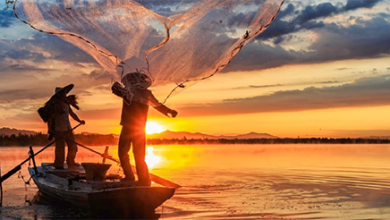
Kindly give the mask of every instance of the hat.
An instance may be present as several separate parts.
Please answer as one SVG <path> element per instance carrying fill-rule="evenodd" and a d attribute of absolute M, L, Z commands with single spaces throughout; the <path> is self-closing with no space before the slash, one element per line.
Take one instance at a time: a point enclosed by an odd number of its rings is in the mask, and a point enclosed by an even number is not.
<path fill-rule="evenodd" d="M 55 90 L 55 94 L 57 94 L 63 91 L 67 94 L 68 93 L 72 90 L 74 86 L 73 84 L 70 84 L 64 87 L 56 87 Z"/>

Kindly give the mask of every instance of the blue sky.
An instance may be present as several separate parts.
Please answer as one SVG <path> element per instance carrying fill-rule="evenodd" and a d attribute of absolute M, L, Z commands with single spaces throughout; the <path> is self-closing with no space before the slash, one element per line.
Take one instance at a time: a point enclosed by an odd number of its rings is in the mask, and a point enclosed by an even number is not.
<path fill-rule="evenodd" d="M 331 1 L 310 0 L 306 1 L 285 1 L 278 16 L 266 31 L 247 44 L 225 69 L 208 80 L 199 82 L 168 100 L 167 105 L 179 110 L 179 117 L 173 120 L 161 117 L 157 112 L 150 110 L 151 118 L 171 130 L 186 130 L 217 134 L 242 133 L 253 131 L 270 133 L 277 136 L 362 136 L 390 134 L 390 122 L 387 118 L 387 113 L 390 108 L 390 11 L 390 0 L 335 0 Z M 14 17 L 11 9 L 0 11 L 0 112 L 0 127 L 9 127 L 44 131 L 44 126 L 35 111 L 51 96 L 55 87 L 75 83 L 75 88 L 72 92 L 78 94 L 82 108 L 78 114 L 88 122 L 83 131 L 107 133 L 117 132 L 121 102 L 113 97 L 109 89 L 112 77 L 103 71 L 93 58 L 73 45 L 55 36 L 37 32 Z M 158 92 L 167 89 L 162 86 L 153 89 L 157 96 L 165 97 Z M 106 127 L 107 131 L 95 129 L 97 127 Z M 5 8 L 4 2 L 0 2 L 0 8 Z"/>

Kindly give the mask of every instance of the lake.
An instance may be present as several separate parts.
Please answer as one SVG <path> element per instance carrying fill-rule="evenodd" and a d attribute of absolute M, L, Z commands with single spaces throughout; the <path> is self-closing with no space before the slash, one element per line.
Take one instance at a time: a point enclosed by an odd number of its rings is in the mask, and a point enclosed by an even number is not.
<path fill-rule="evenodd" d="M 330 145 L 324 144 L 311 145 L 295 144 L 269 145 L 159 145 L 149 146 L 147 160 L 150 167 L 150 172 L 184 186 L 176 191 L 175 195 L 155 211 L 161 214 L 161 219 L 329 219 L 390 219 L 390 145 L 353 144 L 349 145 L 334 144 Z M 29 179 L 26 163 L 19 172 L 3 182 L 3 205 L 0 209 L 1 219 L 75 219 L 91 218 L 82 210 L 73 209 L 32 202 L 38 190 L 31 180 L 29 186 L 23 183 Z M 1 174 L 5 174 L 28 157 L 28 147 L 0 147 Z M 101 162 L 101 158 L 80 147 L 76 162 Z M 54 161 L 54 146 L 40 153 L 36 159 L 38 163 Z M 121 174 L 119 167 L 114 163 L 108 172 Z M 112 146 L 108 152 L 117 159 L 116 146 Z M 100 152 L 104 151 L 104 146 L 92 148 Z M 43 147 L 34 147 L 35 152 Z"/>

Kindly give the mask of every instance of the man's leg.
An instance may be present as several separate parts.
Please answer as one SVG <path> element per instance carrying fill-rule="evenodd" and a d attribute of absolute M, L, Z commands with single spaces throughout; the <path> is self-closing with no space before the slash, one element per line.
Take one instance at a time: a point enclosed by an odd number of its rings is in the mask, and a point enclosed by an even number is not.
<path fill-rule="evenodd" d="M 68 131 L 68 132 L 64 134 L 66 138 L 66 140 L 65 140 L 68 147 L 68 152 L 67 156 L 66 161 L 69 167 L 70 166 L 75 165 L 75 160 L 78 149 L 76 144 L 75 141 L 74 135 L 72 131 Z"/>
<path fill-rule="evenodd" d="M 124 126 L 123 125 L 119 139 L 118 150 L 118 154 L 123 171 L 125 175 L 125 179 L 130 180 L 135 180 L 135 177 L 133 172 L 132 171 L 130 163 L 130 159 L 128 154 L 130 149 L 131 139 L 130 135 L 131 131 L 128 127 Z"/>
<path fill-rule="evenodd" d="M 151 181 L 150 181 L 148 169 L 147 165 L 145 161 L 145 152 L 146 144 L 145 133 L 142 132 L 142 133 L 135 135 L 133 139 L 133 152 L 135 159 L 136 166 L 138 178 L 139 178 L 139 184 L 145 186 L 149 186 L 151 185 Z"/>
<path fill-rule="evenodd" d="M 55 138 L 56 143 L 55 144 L 55 158 L 53 166 L 57 168 L 63 168 L 63 164 L 65 159 L 65 142 L 64 138 L 59 135 L 56 135 Z"/>

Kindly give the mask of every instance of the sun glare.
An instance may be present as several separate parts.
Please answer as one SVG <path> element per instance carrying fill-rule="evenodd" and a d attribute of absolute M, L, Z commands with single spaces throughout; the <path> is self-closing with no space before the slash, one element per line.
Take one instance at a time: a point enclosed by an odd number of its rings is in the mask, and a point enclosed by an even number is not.
<path fill-rule="evenodd" d="M 151 135 L 149 134 L 159 133 L 163 132 L 165 130 L 163 126 L 158 124 L 155 122 L 151 121 L 147 121 L 145 130 L 146 134 L 147 134 Z"/>
<path fill-rule="evenodd" d="M 149 169 L 150 169 L 154 168 L 156 164 L 160 163 L 161 159 L 161 157 L 154 154 L 153 152 L 154 148 L 152 146 L 148 146 L 150 147 L 147 147 L 146 152 L 145 161 L 147 164 Z"/>

